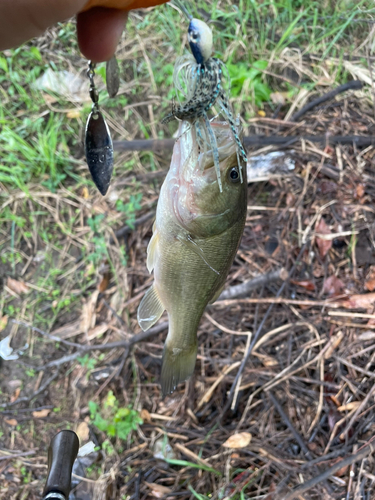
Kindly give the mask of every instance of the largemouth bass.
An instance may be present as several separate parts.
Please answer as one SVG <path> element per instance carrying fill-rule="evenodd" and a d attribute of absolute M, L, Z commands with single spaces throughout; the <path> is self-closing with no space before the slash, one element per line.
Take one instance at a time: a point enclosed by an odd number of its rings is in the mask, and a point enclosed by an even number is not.
<path fill-rule="evenodd" d="M 197 353 L 197 333 L 199 322 L 208 303 L 216 300 L 222 289 L 239 245 L 245 224 L 247 200 L 246 166 L 239 163 L 236 143 L 228 123 L 212 122 L 211 126 L 216 138 L 222 183 L 222 193 L 219 189 L 212 151 L 202 151 L 198 144 L 196 128 L 185 121 L 180 123 L 179 138 L 175 143 L 170 169 L 162 186 L 158 203 L 152 238 L 147 248 L 147 265 L 149 272 L 154 271 L 154 282 L 143 298 L 138 310 L 138 322 L 143 330 L 150 328 L 167 309 L 170 329 L 164 347 L 161 378 L 162 396 L 172 393 L 179 383 L 190 377 L 194 370 Z"/>

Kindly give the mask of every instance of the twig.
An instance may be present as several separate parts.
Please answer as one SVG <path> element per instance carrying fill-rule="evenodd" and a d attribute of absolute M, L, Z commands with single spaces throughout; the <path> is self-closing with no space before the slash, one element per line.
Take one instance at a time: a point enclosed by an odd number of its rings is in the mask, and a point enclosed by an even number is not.
<path fill-rule="evenodd" d="M 253 147 L 265 146 L 269 145 L 278 146 L 292 145 L 300 141 L 324 144 L 329 144 L 334 145 L 338 144 L 349 145 L 354 144 L 358 147 L 367 147 L 375 144 L 375 136 L 361 136 L 357 135 L 337 136 L 328 135 L 294 136 L 287 136 L 269 135 L 271 136 L 258 135 L 248 136 L 244 137 L 244 146 L 248 148 Z M 148 140 L 114 141 L 114 150 L 119 152 L 130 151 L 151 151 L 157 154 L 162 154 L 168 150 L 172 150 L 175 143 L 175 139 L 152 139 Z"/>
<path fill-rule="evenodd" d="M 281 405 L 275 396 L 271 391 L 267 391 L 271 400 L 277 411 L 287 426 L 289 428 L 301 449 L 309 460 L 313 458 L 311 453 L 302 438 L 296 430 L 285 413 Z"/>
<path fill-rule="evenodd" d="M 250 291 L 265 285 L 269 283 L 280 279 L 284 281 L 288 278 L 289 275 L 287 270 L 284 267 L 256 277 L 254 279 L 250 280 L 238 285 L 230 287 L 222 292 L 218 299 L 219 300 L 225 300 L 243 296 L 247 295 Z"/>
<path fill-rule="evenodd" d="M 221 420 L 224 415 L 231 405 L 231 404 L 237 384 L 241 376 L 255 344 L 256 344 L 263 329 L 263 327 L 272 310 L 274 306 L 274 303 L 271 303 L 266 312 L 256 331 L 247 351 L 243 359 L 240 367 L 232 384 L 228 397 L 227 401 L 221 413 L 220 412 L 219 420 Z M 301 248 L 299 253 L 289 273 L 289 278 L 293 274 L 296 267 L 306 248 L 307 242 Z M 288 281 L 286 280 L 282 284 L 277 293 L 275 299 L 279 298 L 283 291 Z"/>
<path fill-rule="evenodd" d="M 303 108 L 292 116 L 288 121 L 295 122 L 305 114 L 315 107 L 335 97 L 335 96 L 348 90 L 358 90 L 363 87 L 363 83 L 359 80 L 353 80 L 337 87 L 336 89 L 330 91 L 306 104 Z"/>
<path fill-rule="evenodd" d="M 155 216 L 155 211 L 152 211 L 147 213 L 135 220 L 132 228 L 128 225 L 126 225 L 115 232 L 116 239 L 120 239 L 124 237 L 128 234 L 135 230 L 135 229 L 149 220 Z M 114 240 L 112 236 L 110 239 L 110 244 L 114 244 Z"/>
<path fill-rule="evenodd" d="M 303 484 L 299 486 L 294 490 L 285 496 L 284 496 L 282 500 L 292 500 L 298 497 L 313 487 L 317 485 L 331 476 L 341 469 L 348 466 L 357 461 L 362 460 L 375 451 L 374 444 L 370 443 L 365 446 L 358 452 L 335 464 L 321 474 Z"/>
<path fill-rule="evenodd" d="M 34 398 L 41 393 L 48 387 L 51 382 L 57 378 L 59 374 L 59 370 L 57 370 L 52 376 L 48 378 L 42 386 L 30 396 L 20 398 L 12 402 L 0 404 L 0 407 L 6 408 L 14 405 L 17 404 L 25 402 L 29 402 Z"/>
<path fill-rule="evenodd" d="M 31 451 L 21 452 L 15 453 L 4 456 L 0 456 L 0 461 L 4 460 L 8 460 L 13 459 L 18 457 L 29 456 L 34 454 L 37 452 L 34 450 L 29 450 Z M 2 449 L 1 453 L 5 453 L 4 449 L 3 451 Z"/>
<path fill-rule="evenodd" d="M 98 350 L 124 349 L 128 349 L 132 346 L 137 343 L 145 340 L 165 330 L 168 326 L 168 322 L 164 322 L 152 328 L 147 331 L 134 336 L 126 341 L 121 341 L 113 342 L 105 344 L 99 344 L 80 346 L 79 350 L 72 354 L 64 356 L 56 360 L 52 361 L 41 367 L 36 368 L 38 371 L 47 369 L 48 368 L 61 365 L 72 361 L 83 354 L 91 351 Z"/>
<path fill-rule="evenodd" d="M 51 340 L 67 345 L 67 346 L 80 348 L 81 346 L 80 344 L 67 341 L 57 336 L 55 336 L 43 331 L 38 328 L 21 321 L 15 320 L 11 320 L 12 323 L 16 324 L 29 328 L 33 331 L 38 333 L 43 336 Z"/>

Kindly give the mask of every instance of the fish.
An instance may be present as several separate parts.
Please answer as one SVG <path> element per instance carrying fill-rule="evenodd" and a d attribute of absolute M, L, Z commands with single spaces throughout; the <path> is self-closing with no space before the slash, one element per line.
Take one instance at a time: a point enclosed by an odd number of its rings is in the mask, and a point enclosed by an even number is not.
<path fill-rule="evenodd" d="M 174 146 L 170 168 L 160 191 L 152 237 L 147 248 L 147 269 L 154 274 L 154 282 L 144 296 L 139 306 L 137 316 L 140 327 L 145 331 L 155 324 L 166 309 L 169 320 L 169 328 L 164 347 L 160 382 L 163 396 L 172 393 L 180 382 L 187 380 L 194 371 L 198 346 L 197 334 L 200 320 L 208 303 L 214 302 L 220 294 L 237 251 L 245 225 L 247 202 L 246 168 L 242 168 L 243 172 L 241 177 L 238 163 L 237 144 L 233 137 L 231 126 L 227 122 L 211 121 L 216 140 L 223 191 L 220 191 L 215 168 L 213 151 L 208 147 L 202 149 L 199 145 L 196 128 L 186 121 L 181 121 L 179 127 L 179 136 Z"/>

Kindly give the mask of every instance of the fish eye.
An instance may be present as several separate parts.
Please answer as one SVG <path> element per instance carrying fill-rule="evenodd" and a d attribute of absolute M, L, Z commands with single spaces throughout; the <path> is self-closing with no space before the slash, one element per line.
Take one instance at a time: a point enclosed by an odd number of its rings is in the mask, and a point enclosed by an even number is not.
<path fill-rule="evenodd" d="M 197 41 L 199 37 L 199 33 L 196 31 L 192 31 L 190 34 L 190 36 L 191 40 L 195 42 Z"/>
<path fill-rule="evenodd" d="M 232 183 L 237 183 L 240 179 L 239 170 L 238 172 L 238 167 L 233 167 L 229 170 L 228 174 L 229 178 Z"/>

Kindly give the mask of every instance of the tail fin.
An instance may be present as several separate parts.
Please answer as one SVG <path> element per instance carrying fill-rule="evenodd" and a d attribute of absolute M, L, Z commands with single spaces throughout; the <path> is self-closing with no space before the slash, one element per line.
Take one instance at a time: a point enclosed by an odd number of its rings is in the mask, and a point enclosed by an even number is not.
<path fill-rule="evenodd" d="M 197 353 L 197 342 L 188 349 L 182 349 L 169 345 L 166 341 L 163 354 L 163 360 L 161 378 L 161 386 L 163 398 L 174 391 L 179 383 L 184 381 L 190 377 L 194 371 Z"/>

